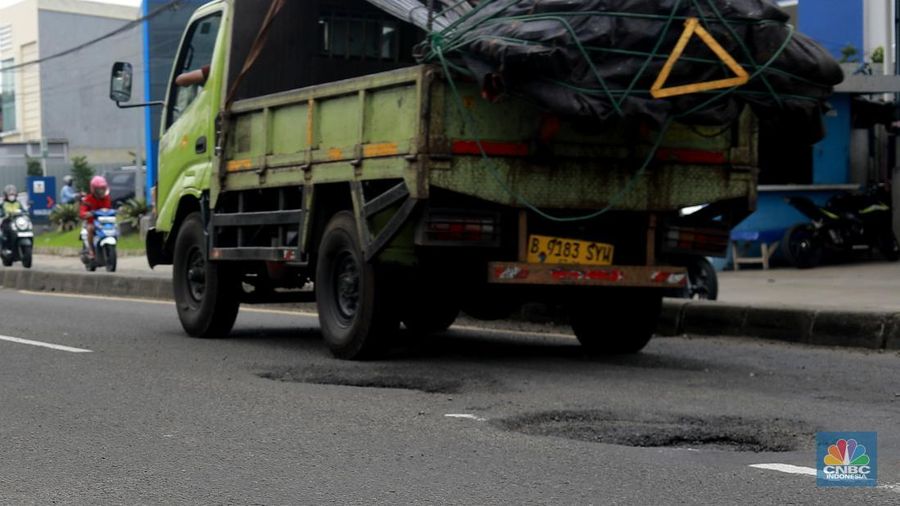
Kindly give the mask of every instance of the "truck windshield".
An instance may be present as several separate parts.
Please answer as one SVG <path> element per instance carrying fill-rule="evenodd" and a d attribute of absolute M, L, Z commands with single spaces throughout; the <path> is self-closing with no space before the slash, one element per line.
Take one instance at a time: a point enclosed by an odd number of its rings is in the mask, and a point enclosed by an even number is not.
<path fill-rule="evenodd" d="M 215 13 L 195 21 L 190 27 L 180 50 L 175 69 L 175 76 L 193 70 L 200 69 L 211 64 L 217 35 L 221 21 L 221 13 Z M 188 86 L 176 86 L 173 81 L 169 97 L 166 126 L 171 126 L 195 99 L 205 84 L 196 84 Z"/>

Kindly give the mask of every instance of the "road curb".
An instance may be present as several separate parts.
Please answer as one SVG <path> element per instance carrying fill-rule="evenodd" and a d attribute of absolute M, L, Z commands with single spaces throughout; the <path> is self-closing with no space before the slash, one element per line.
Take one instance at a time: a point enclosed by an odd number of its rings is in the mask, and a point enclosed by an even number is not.
<path fill-rule="evenodd" d="M 885 343 L 885 348 L 891 350 L 900 350 L 900 313 L 894 313 L 885 324 L 885 333 L 884 337 Z"/>
<path fill-rule="evenodd" d="M 20 270 L 5 270 L 0 279 L 3 287 L 19 290 L 83 294 L 90 295 L 130 297 L 165 300 L 172 300 L 172 284 L 170 279 L 162 278 L 127 276 L 102 272 L 92 273 L 74 273 Z"/>
<path fill-rule="evenodd" d="M 659 329 L 660 335 L 692 335 L 752 337 L 815 345 L 895 350 L 900 349 L 900 313 L 869 311 L 830 310 L 798 307 L 774 307 L 741 305 L 712 301 L 689 301 L 665 300 L 663 314 L 668 316 L 662 320 Z M 678 315 L 676 321 L 672 322 L 672 315 Z"/>
<path fill-rule="evenodd" d="M 900 350 L 900 313 L 828 310 L 796 307 L 768 307 L 732 304 L 715 301 L 689 301 L 677 299 L 665 299 L 656 335 L 665 336 L 681 335 L 753 337 L 805 344 L 874 349 Z M 21 290 L 139 298 L 161 300 L 172 300 L 172 280 L 167 278 L 137 276 L 102 272 L 86 273 L 20 270 L 4 270 L 0 276 L 0 282 L 4 288 Z"/>
<path fill-rule="evenodd" d="M 34 254 L 39 255 L 48 255 L 64 257 L 80 257 L 82 249 L 74 247 L 34 247 Z M 145 256 L 145 252 L 141 250 L 125 250 L 119 249 L 116 254 L 120 257 L 128 257 Z"/>

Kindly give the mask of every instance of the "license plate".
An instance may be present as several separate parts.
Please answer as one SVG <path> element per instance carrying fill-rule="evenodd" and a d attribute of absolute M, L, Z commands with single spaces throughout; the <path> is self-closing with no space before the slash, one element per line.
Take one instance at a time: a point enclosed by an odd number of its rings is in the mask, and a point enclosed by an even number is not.
<path fill-rule="evenodd" d="M 614 249 L 613 245 L 588 241 L 537 235 L 530 235 L 529 239 L 527 261 L 531 263 L 556 264 L 601 265 L 612 265 Z"/>

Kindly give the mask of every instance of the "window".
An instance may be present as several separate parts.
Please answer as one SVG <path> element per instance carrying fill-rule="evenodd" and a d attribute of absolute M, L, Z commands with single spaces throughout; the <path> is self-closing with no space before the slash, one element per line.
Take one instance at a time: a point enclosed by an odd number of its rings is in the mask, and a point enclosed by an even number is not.
<path fill-rule="evenodd" d="M 13 47 L 12 40 L 12 25 L 6 25 L 4 26 L 0 26 L 0 52 L 5 52 L 12 51 Z"/>
<path fill-rule="evenodd" d="M 15 84 L 14 85 L 15 70 L 5 70 L 9 67 L 13 66 L 15 60 L 9 59 L 0 61 L 0 132 L 8 132 L 16 129 Z"/>
<path fill-rule="evenodd" d="M 319 32 L 319 52 L 330 57 L 351 58 L 370 60 L 397 60 L 399 52 L 398 29 L 397 23 L 391 20 L 356 17 L 348 17 L 336 15 L 328 15 L 320 18 L 318 22 Z"/>
<path fill-rule="evenodd" d="M 217 36 L 221 19 L 221 13 L 216 13 L 196 21 L 190 28 L 180 51 L 175 69 L 175 76 L 188 71 L 196 70 L 211 64 Z M 200 84 L 188 86 L 176 86 L 173 81 L 169 101 L 166 127 L 171 126 L 197 97 L 205 84 Z"/>

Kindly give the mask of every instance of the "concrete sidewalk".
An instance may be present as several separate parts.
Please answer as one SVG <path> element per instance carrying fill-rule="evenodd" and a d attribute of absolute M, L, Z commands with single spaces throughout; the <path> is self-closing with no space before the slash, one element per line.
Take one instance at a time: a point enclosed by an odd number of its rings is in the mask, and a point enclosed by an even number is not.
<path fill-rule="evenodd" d="M 767 270 L 728 271 L 719 273 L 719 300 L 714 302 L 669 300 L 665 306 L 659 332 L 665 335 L 731 335 L 760 337 L 809 344 L 860 347 L 875 349 L 900 349 L 900 263 L 870 261 L 858 263 L 820 267 L 804 270 L 790 268 Z"/>
<path fill-rule="evenodd" d="M 790 269 L 728 271 L 719 273 L 719 301 L 666 300 L 658 331 L 662 335 L 724 335 L 760 337 L 800 343 L 885 349 L 900 349 L 900 264 L 873 261 L 803 270 Z M 171 266 L 159 266 L 151 271 L 143 257 L 123 257 L 119 259 L 118 272 L 110 274 L 105 272 L 87 273 L 77 258 L 36 254 L 33 269 L 29 271 L 17 266 L 1 270 L 0 281 L 4 287 L 27 290 L 84 293 L 103 295 L 171 299 Z"/>
<path fill-rule="evenodd" d="M 871 261 L 867 262 L 803 269 L 788 268 L 765 270 L 724 271 L 719 273 L 719 301 L 729 304 L 770 305 L 853 311 L 877 311 L 900 312 L 900 262 Z"/>

